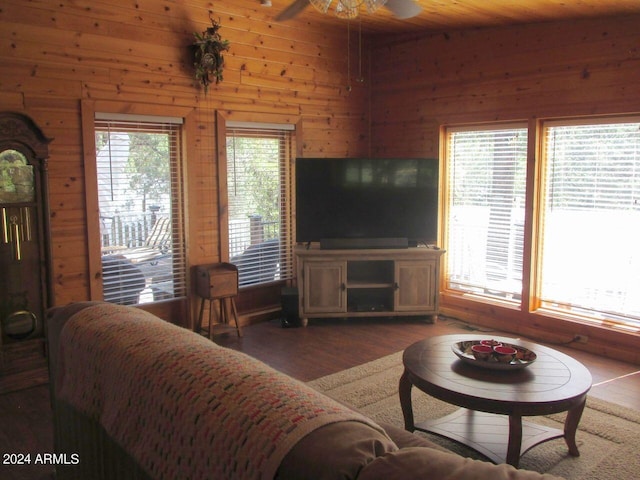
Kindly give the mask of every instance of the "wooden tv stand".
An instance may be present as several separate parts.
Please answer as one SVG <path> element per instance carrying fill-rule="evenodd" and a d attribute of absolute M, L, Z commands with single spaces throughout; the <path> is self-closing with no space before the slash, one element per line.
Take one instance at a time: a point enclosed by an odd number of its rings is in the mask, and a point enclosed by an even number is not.
<path fill-rule="evenodd" d="M 307 326 L 308 318 L 394 316 L 427 316 L 432 322 L 437 319 L 439 300 L 439 281 L 440 259 L 444 251 L 425 247 L 398 249 L 364 249 L 328 250 L 296 246 L 299 299 L 299 315 L 303 325 Z"/>

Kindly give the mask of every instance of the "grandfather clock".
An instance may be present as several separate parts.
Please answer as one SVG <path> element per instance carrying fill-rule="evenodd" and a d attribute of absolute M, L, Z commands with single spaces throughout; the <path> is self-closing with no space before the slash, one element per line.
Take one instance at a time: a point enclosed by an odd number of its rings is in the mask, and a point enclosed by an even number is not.
<path fill-rule="evenodd" d="M 47 185 L 47 162 L 49 141 L 31 119 L 18 113 L 0 112 L 0 393 L 30 386 L 46 381 L 45 330 L 44 317 L 52 298 L 50 274 L 49 219 Z"/>

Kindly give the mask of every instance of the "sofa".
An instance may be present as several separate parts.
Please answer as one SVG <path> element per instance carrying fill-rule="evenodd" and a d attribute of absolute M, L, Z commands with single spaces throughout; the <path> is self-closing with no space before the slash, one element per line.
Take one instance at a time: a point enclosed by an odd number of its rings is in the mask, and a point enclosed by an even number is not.
<path fill-rule="evenodd" d="M 99 302 L 78 302 L 49 310 L 47 320 L 55 451 L 58 460 L 56 479 L 107 479 L 130 480 L 169 479 L 358 479 L 363 480 L 417 478 L 442 479 L 533 480 L 558 478 L 466 458 L 450 452 L 423 438 L 391 425 L 379 425 L 362 414 L 243 353 L 216 345 L 202 336 L 158 318 L 138 308 Z"/>

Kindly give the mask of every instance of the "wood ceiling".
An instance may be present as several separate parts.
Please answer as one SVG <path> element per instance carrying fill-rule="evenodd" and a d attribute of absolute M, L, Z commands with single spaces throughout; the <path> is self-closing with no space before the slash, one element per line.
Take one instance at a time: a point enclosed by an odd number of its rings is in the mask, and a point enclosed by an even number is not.
<path fill-rule="evenodd" d="M 372 14 L 368 14 L 364 8 L 361 17 L 363 33 L 393 33 L 427 31 L 435 32 L 462 29 L 573 19 L 640 13 L 640 0 L 415 0 L 423 9 L 419 16 L 403 20 L 395 19 L 387 9 L 383 8 Z M 309 4 L 296 18 L 282 23 L 301 22 L 331 25 L 345 24 L 346 20 L 335 17 L 332 12 L 337 0 L 333 0 L 328 14 L 322 14 Z M 273 17 L 285 9 L 293 0 L 271 0 Z"/>

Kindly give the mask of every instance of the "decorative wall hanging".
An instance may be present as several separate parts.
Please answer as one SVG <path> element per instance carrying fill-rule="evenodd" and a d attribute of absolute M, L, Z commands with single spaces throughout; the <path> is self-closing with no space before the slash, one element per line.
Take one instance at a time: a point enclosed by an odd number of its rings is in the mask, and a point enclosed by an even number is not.
<path fill-rule="evenodd" d="M 223 80 L 224 55 L 221 53 L 229 50 L 229 41 L 222 39 L 218 31 L 221 27 L 220 23 L 210 17 L 212 25 L 201 33 L 193 32 L 196 40 L 192 47 L 194 57 L 195 77 L 203 86 L 206 94 L 211 83 L 218 83 Z"/>
<path fill-rule="evenodd" d="M 333 14 L 339 18 L 348 19 L 352 19 L 360 16 L 361 8 L 369 14 L 372 14 L 382 7 L 387 8 L 397 19 L 406 19 L 411 18 L 417 15 L 422 11 L 422 7 L 413 0 L 337 0 L 332 10 Z M 283 21 L 293 18 L 299 14 L 310 4 L 314 6 L 318 11 L 325 14 L 329 12 L 333 0 L 293 0 L 288 7 L 275 17 L 277 21 Z"/>

